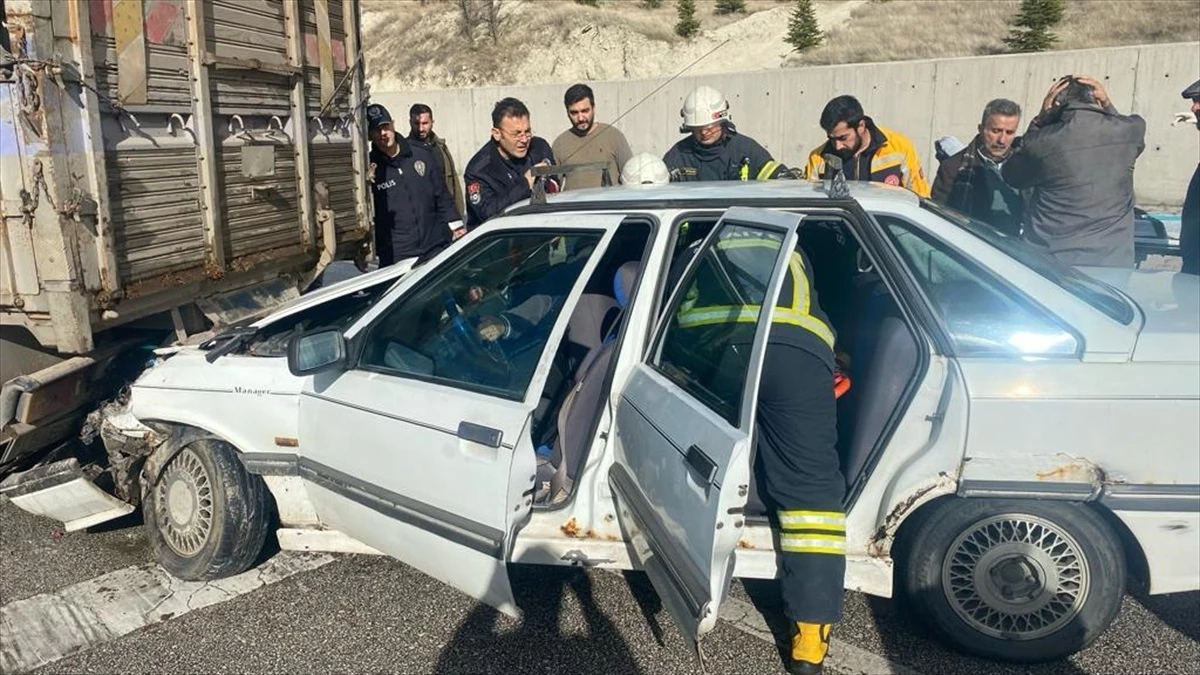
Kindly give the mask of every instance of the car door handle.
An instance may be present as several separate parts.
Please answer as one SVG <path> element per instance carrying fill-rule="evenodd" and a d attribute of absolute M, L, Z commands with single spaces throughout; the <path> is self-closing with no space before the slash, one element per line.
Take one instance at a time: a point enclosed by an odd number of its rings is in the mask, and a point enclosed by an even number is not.
<path fill-rule="evenodd" d="M 460 421 L 457 431 L 458 438 L 480 444 L 488 447 L 497 448 L 501 447 L 502 434 L 501 430 L 464 421 Z"/>
<path fill-rule="evenodd" d="M 690 468 L 695 471 L 699 480 L 706 486 L 711 486 L 715 479 L 717 472 L 717 464 L 697 445 L 693 444 L 688 449 L 685 455 L 685 460 Z"/>

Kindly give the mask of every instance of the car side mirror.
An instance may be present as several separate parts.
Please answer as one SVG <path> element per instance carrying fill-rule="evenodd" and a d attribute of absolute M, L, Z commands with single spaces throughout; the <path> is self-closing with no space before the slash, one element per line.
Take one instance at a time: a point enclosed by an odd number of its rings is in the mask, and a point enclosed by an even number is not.
<path fill-rule="evenodd" d="M 347 361 L 347 350 L 345 338 L 339 329 L 324 329 L 293 337 L 289 342 L 287 359 L 289 371 L 295 376 L 304 376 L 335 369 L 343 369 Z"/>

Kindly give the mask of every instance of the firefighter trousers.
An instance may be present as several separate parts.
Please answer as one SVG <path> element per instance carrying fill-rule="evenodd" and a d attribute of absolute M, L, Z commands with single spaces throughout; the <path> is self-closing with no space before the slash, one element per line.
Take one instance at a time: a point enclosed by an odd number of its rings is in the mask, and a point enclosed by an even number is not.
<path fill-rule="evenodd" d="M 777 509 L 780 532 L 781 563 L 780 578 L 785 613 L 791 621 L 822 624 L 838 622 L 842 617 L 845 569 L 845 520 L 843 506 L 845 487 L 837 452 L 836 402 L 831 368 L 824 359 L 794 345 L 768 343 L 758 396 L 756 465 L 769 503 Z"/>

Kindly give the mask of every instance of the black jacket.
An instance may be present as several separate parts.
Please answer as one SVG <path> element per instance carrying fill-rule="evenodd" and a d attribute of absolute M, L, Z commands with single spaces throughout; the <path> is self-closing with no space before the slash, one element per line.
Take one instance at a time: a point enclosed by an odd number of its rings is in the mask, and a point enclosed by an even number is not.
<path fill-rule="evenodd" d="M 778 178 L 786 172 L 786 167 L 774 161 L 770 153 L 750 137 L 738 133 L 732 124 L 727 124 L 721 140 L 710 146 L 702 145 L 690 135 L 676 143 L 664 156 L 663 160 L 670 172 L 670 180 L 674 182 L 697 181 L 744 180 Z"/>
<path fill-rule="evenodd" d="M 1145 121 L 1137 115 L 1123 116 L 1114 110 L 1070 102 L 1055 115 L 1036 118 L 1011 157 L 1004 164 L 1002 174 L 1008 184 L 1020 190 L 1031 189 L 1024 216 L 1024 236 L 1047 249 L 1066 264 L 1133 268 L 1134 264 L 1134 200 L 1133 177 L 1135 161 L 1144 149 Z"/>
<path fill-rule="evenodd" d="M 982 140 L 978 135 L 966 148 L 941 162 L 932 190 L 932 200 L 990 225 L 1000 231 L 1013 236 L 1019 236 L 1024 205 L 1022 197 L 1018 191 L 1005 183 L 1001 174 L 1003 163 L 984 157 L 981 152 Z"/>
<path fill-rule="evenodd" d="M 373 147 L 370 155 L 373 182 L 372 187 L 377 248 L 381 265 L 388 265 L 398 260 L 413 257 L 424 257 L 450 243 L 449 223 L 461 220 L 441 174 L 437 161 L 429 150 L 397 136 L 400 152 L 392 158 Z"/>
<path fill-rule="evenodd" d="M 489 140 L 468 162 L 464 175 L 467 197 L 466 227 L 473 229 L 500 213 L 509 206 L 531 196 L 531 190 L 524 176 L 525 171 L 545 160 L 551 164 L 555 163 L 551 146 L 546 140 L 536 136 L 531 139 L 529 149 L 525 157 L 519 160 L 502 158 L 495 142 Z"/>
<path fill-rule="evenodd" d="M 1182 273 L 1200 275 L 1200 165 L 1198 165 L 1192 177 L 1187 190 L 1181 216 L 1180 248 L 1183 261 Z"/>

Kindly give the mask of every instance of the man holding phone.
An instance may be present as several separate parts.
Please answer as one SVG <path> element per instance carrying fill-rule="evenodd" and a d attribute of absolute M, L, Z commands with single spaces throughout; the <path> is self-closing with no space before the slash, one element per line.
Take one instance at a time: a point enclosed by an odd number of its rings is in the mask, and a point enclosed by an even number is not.
<path fill-rule="evenodd" d="M 1024 237 L 1046 249 L 1064 263 L 1075 266 L 1134 267 L 1133 180 L 1134 164 L 1144 149 L 1146 122 L 1138 115 L 1119 115 L 1104 88 L 1097 80 L 1086 76 L 1067 76 L 1057 81 L 1047 93 L 1040 113 L 1033 120 L 1028 131 L 1001 170 L 1005 182 L 1016 189 L 1029 191 L 1024 216 Z"/>

